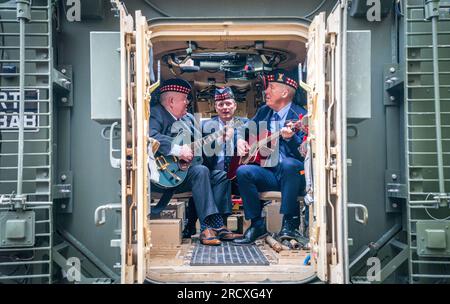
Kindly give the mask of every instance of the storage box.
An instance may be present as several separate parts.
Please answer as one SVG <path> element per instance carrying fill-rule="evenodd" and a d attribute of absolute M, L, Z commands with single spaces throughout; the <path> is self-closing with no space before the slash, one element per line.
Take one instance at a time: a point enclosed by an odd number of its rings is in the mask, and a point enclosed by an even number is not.
<path fill-rule="evenodd" d="M 154 215 L 154 214 L 151 215 L 151 219 L 181 219 L 182 221 L 182 226 L 184 226 L 185 210 L 185 202 L 181 201 L 173 200 L 171 200 L 164 210 L 163 210 L 158 214 Z M 156 206 L 157 202 L 150 205 L 153 206 L 151 207 Z"/>
<path fill-rule="evenodd" d="M 264 211 L 266 215 L 266 226 L 268 231 L 273 233 L 277 233 L 280 231 L 282 224 L 282 216 L 280 213 L 281 202 L 273 201 L 269 204 L 264 207 Z"/>
<path fill-rule="evenodd" d="M 182 241 L 182 219 L 155 219 L 149 221 L 151 234 L 151 242 L 153 247 L 172 247 L 180 245 Z"/>
<path fill-rule="evenodd" d="M 236 215 L 230 215 L 227 219 L 227 228 L 231 231 L 238 231 L 239 227 L 238 220 L 238 216 Z"/>

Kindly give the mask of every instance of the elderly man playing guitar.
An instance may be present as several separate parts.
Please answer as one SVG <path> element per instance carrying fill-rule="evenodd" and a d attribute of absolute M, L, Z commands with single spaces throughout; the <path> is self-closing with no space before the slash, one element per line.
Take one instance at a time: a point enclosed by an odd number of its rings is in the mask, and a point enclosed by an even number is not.
<path fill-rule="evenodd" d="M 280 212 L 283 216 L 283 222 L 279 237 L 283 239 L 297 238 L 299 234 L 296 230 L 300 224 L 299 215 L 300 211 L 297 197 L 303 192 L 305 185 L 303 159 L 298 149 L 303 139 L 303 133 L 295 129 L 293 121 L 297 121 L 300 115 L 306 115 L 306 110 L 292 102 L 299 84 L 293 79 L 287 76 L 287 72 L 279 70 L 264 77 L 265 95 L 266 105 L 262 106 L 251 121 L 257 124 L 267 122 L 267 128 L 272 135 L 278 131 L 281 136 L 274 151 L 269 157 L 276 160 L 272 162 L 272 166 L 262 166 L 254 164 L 247 164 L 239 167 L 236 174 L 241 196 L 242 196 L 245 215 L 246 219 L 251 220 L 251 225 L 246 231 L 242 239 L 234 239 L 234 243 L 239 245 L 250 244 L 256 240 L 265 236 L 267 232 L 265 224 L 261 214 L 263 207 L 259 198 L 259 192 L 272 191 L 281 191 L 281 207 Z M 248 142 L 239 137 L 237 145 L 239 155 L 244 156 L 248 154 L 251 148 Z M 259 141 L 262 132 L 260 127 L 258 131 Z"/>
<path fill-rule="evenodd" d="M 186 111 L 189 103 L 188 96 L 191 92 L 191 87 L 189 83 L 181 79 L 169 79 L 163 83 L 159 89 L 160 97 L 160 103 L 151 108 L 150 121 L 150 137 L 156 139 L 160 144 L 158 152 L 163 156 L 164 160 L 178 159 L 188 165 L 187 172 L 182 183 L 174 187 L 164 188 L 159 184 L 152 184 L 152 191 L 164 193 L 156 207 L 152 208 L 151 212 L 157 214 L 165 208 L 171 197 L 175 193 L 191 191 L 195 204 L 195 208 L 200 220 L 201 227 L 200 240 L 204 245 L 220 245 L 222 240 L 233 240 L 236 236 L 225 227 L 220 211 L 221 204 L 231 204 L 226 198 L 230 185 L 225 172 L 211 176 L 209 169 L 200 163 L 189 165 L 196 157 L 191 145 L 177 143 L 175 139 L 178 134 L 178 126 L 185 126 L 189 133 L 199 132 L 195 127 L 193 116 Z M 167 166 L 160 161 L 159 168 L 167 177 L 175 176 L 175 171 L 169 171 Z"/>

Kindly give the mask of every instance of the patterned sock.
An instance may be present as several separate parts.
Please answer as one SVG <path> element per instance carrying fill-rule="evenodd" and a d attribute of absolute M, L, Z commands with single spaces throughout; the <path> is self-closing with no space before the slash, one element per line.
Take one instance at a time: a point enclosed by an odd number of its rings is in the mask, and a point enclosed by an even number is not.
<path fill-rule="evenodd" d="M 208 228 L 208 227 L 205 222 L 206 221 L 200 221 L 200 232 L 202 232 L 206 229 Z"/>
<path fill-rule="evenodd" d="M 205 224 L 210 227 L 212 228 L 216 228 L 216 229 L 221 227 L 224 226 L 222 217 L 218 214 L 212 214 L 205 219 Z"/>
<path fill-rule="evenodd" d="M 200 221 L 200 226 L 201 232 L 206 229 L 211 228 L 216 228 L 216 229 L 221 227 L 224 226 L 223 219 L 221 215 L 217 214 L 207 216 L 204 221 Z"/>

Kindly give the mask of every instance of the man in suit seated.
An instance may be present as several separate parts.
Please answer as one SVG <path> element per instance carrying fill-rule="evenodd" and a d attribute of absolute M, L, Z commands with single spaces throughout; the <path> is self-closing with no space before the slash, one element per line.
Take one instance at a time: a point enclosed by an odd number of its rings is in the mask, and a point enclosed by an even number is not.
<path fill-rule="evenodd" d="M 200 220 L 201 228 L 200 241 L 205 245 L 220 245 L 222 240 L 233 240 L 236 236 L 225 227 L 220 211 L 224 205 L 231 204 L 226 198 L 230 185 L 225 173 L 211 175 L 209 169 L 203 165 L 195 165 L 189 167 L 186 177 L 182 184 L 174 188 L 163 189 L 152 183 L 152 191 L 164 193 L 157 206 L 152 208 L 151 212 L 156 215 L 165 208 L 173 194 L 191 191 L 195 204 L 195 208 Z M 175 137 L 178 133 L 180 126 L 185 126 L 191 134 L 199 131 L 195 129 L 194 119 L 192 115 L 187 113 L 188 97 L 192 90 L 189 83 L 181 79 L 169 79 L 163 83 L 159 89 L 160 97 L 160 103 L 151 108 L 150 121 L 150 136 L 160 142 L 159 152 L 164 155 L 172 155 L 187 162 L 192 161 L 194 155 L 190 146 L 186 144 L 177 144 Z"/>
<path fill-rule="evenodd" d="M 218 175 L 223 176 L 223 172 L 228 172 L 228 167 L 230 163 L 232 156 L 236 154 L 236 148 L 237 132 L 234 126 L 238 127 L 237 123 L 244 124 L 247 119 L 234 116 L 237 106 L 233 91 L 229 86 L 224 88 L 216 88 L 215 93 L 215 109 L 218 115 L 204 122 L 202 128 L 203 132 L 203 136 L 207 136 L 213 133 L 226 128 L 223 137 L 218 139 L 210 145 L 206 145 L 204 149 L 205 154 L 204 161 L 205 166 L 209 168 L 211 176 Z M 189 238 L 196 232 L 195 223 L 197 219 L 197 215 L 191 198 L 187 210 L 187 222 L 183 231 L 183 238 Z M 225 194 L 227 203 L 220 206 L 222 207 L 219 211 L 223 216 L 223 220 L 226 224 L 228 216 L 232 213 L 231 193 L 236 191 L 236 189 L 229 188 L 227 193 Z M 231 182 L 233 188 L 235 182 Z"/>
<path fill-rule="evenodd" d="M 298 149 L 303 139 L 303 132 L 290 129 L 293 120 L 298 120 L 300 114 L 306 115 L 306 110 L 292 102 L 298 87 L 297 82 L 292 78 L 287 76 L 287 72 L 279 70 L 264 77 L 265 83 L 265 98 L 266 104 L 259 109 L 252 121 L 259 125 L 260 122 L 266 122 L 268 130 L 272 133 L 279 130 L 281 134 L 277 147 L 270 157 L 276 160 L 268 168 L 252 164 L 240 166 L 237 171 L 237 179 L 242 199 L 246 219 L 251 220 L 251 225 L 245 233 L 243 238 L 234 240 L 237 245 L 253 243 L 256 239 L 264 237 L 267 233 L 264 221 L 261 215 L 263 206 L 259 198 L 259 192 L 272 191 L 281 191 L 281 205 L 280 212 L 283 216 L 282 228 L 278 236 L 282 239 L 298 238 L 299 234 L 296 230 L 300 224 L 298 196 L 302 194 L 305 186 L 303 159 Z M 246 155 L 249 151 L 249 143 L 242 138 L 238 138 L 237 146 L 239 155 Z M 262 130 L 258 130 L 260 136 Z"/>
<path fill-rule="evenodd" d="M 237 108 L 237 104 L 232 90 L 229 86 L 224 88 L 216 88 L 215 93 L 215 109 L 218 115 L 208 120 L 203 123 L 203 134 L 207 135 L 222 129 L 226 128 L 223 138 L 220 138 L 208 148 L 206 152 L 205 165 L 212 170 L 221 170 L 227 172 L 231 159 L 235 154 L 236 150 L 237 132 L 236 128 L 245 123 L 247 119 L 235 116 L 235 112 Z"/>

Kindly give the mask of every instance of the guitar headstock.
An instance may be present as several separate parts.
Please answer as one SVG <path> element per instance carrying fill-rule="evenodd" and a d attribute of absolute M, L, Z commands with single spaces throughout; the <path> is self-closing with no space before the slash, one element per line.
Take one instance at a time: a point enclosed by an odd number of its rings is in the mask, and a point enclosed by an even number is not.
<path fill-rule="evenodd" d="M 285 123 L 285 126 L 291 128 L 292 131 L 297 132 L 301 130 L 301 121 L 299 120 L 290 120 Z"/>
<path fill-rule="evenodd" d="M 292 120 L 287 122 L 286 125 L 292 129 L 292 131 L 296 132 L 301 131 L 306 134 L 308 134 L 308 116 L 306 115 L 301 114 L 298 116 L 298 120 Z"/>
<path fill-rule="evenodd" d="M 299 128 L 303 133 L 308 134 L 309 132 L 309 115 L 305 115 L 301 114 L 299 116 L 300 126 Z"/>

